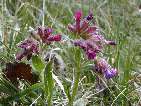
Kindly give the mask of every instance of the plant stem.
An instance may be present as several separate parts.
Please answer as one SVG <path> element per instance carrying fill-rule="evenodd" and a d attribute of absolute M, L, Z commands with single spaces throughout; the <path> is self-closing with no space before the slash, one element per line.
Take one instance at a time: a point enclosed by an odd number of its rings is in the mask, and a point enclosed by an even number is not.
<path fill-rule="evenodd" d="M 71 102 L 71 106 L 73 106 L 73 102 L 75 98 L 78 88 L 80 76 L 80 69 L 78 69 L 76 74 L 73 88 L 72 93 Z"/>
<path fill-rule="evenodd" d="M 44 23 L 45 19 L 45 0 L 43 0 L 43 4 L 42 15 L 42 26 L 44 26 L 45 22 Z"/>

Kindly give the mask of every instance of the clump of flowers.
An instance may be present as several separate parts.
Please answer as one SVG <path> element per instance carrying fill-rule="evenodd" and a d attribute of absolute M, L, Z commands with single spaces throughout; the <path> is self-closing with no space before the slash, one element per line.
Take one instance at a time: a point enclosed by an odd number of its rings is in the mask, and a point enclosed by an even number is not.
<path fill-rule="evenodd" d="M 17 52 L 16 59 L 16 60 L 20 60 L 25 57 L 27 57 L 27 59 L 31 59 L 30 58 L 34 52 L 35 55 L 36 54 L 40 53 L 39 52 L 39 47 L 38 42 L 30 38 L 27 39 L 21 42 L 18 46 L 19 48 L 23 48 L 22 49 L 18 54 Z"/>
<path fill-rule="evenodd" d="M 68 25 L 68 29 L 75 34 L 81 38 L 79 39 L 72 40 L 74 45 L 79 47 L 84 50 L 85 54 L 86 54 L 88 59 L 96 61 L 97 54 L 102 51 L 105 45 L 116 45 L 115 41 L 107 40 L 100 34 L 99 28 L 96 24 L 96 23 L 93 19 L 93 15 L 91 11 L 88 16 L 84 17 L 83 18 L 82 12 L 83 11 L 80 10 L 76 11 L 74 16 L 75 22 L 74 24 L 70 24 Z M 103 70 L 108 70 L 106 71 L 102 72 L 105 76 L 107 79 L 111 78 L 116 75 L 117 70 L 109 67 L 109 64 L 105 64 L 108 68 L 104 67 L 106 68 Z M 102 69 L 97 69 L 100 70 Z"/>
<path fill-rule="evenodd" d="M 23 59 L 21 58 L 27 57 L 28 61 L 32 56 L 32 54 L 38 54 L 39 52 L 39 42 L 38 42 L 36 38 L 36 40 L 31 38 L 29 38 L 21 42 L 18 46 L 20 48 L 22 48 L 22 51 L 18 53 L 17 52 L 16 59 L 16 60 L 20 60 L 19 61 Z M 52 34 L 53 30 L 51 28 L 45 27 L 38 27 L 37 29 L 32 32 L 32 34 L 34 37 L 35 39 L 38 35 L 40 37 L 37 37 L 41 39 L 43 43 L 47 44 L 51 44 L 51 42 L 58 41 L 62 40 L 61 39 L 61 35 L 60 34 L 54 35 Z"/>

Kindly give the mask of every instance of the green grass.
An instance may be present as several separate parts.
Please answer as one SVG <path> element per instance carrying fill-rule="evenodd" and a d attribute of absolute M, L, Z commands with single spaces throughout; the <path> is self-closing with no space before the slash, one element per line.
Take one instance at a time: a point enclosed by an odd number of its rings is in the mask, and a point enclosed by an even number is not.
<path fill-rule="evenodd" d="M 138 8 L 139 4 L 141 3 L 140 0 L 80 0 L 80 3 L 76 0 L 1 0 L 0 3 L 0 65 L 0 71 L 2 75 L 2 70 L 7 62 L 14 62 L 15 58 L 15 53 L 19 50 L 16 45 L 21 41 L 25 39 L 30 33 L 29 32 L 30 27 L 35 28 L 40 25 L 43 25 L 51 27 L 54 29 L 54 33 L 58 33 L 62 34 L 64 39 L 71 39 L 73 35 L 67 30 L 67 26 L 69 23 L 73 23 L 73 15 L 74 11 L 81 8 L 86 16 L 91 8 L 93 12 L 98 25 L 101 29 L 102 34 L 108 39 L 114 40 L 118 43 L 116 47 L 106 47 L 103 54 L 100 55 L 107 58 L 110 64 L 118 69 L 118 76 L 108 81 L 101 79 L 100 84 L 104 87 L 100 91 L 96 88 L 97 84 L 96 77 L 95 73 L 92 72 L 89 67 L 94 62 L 86 60 L 82 52 L 80 56 L 82 58 L 78 61 L 75 60 L 77 55 L 74 55 L 74 50 L 66 44 L 58 43 L 54 43 L 52 47 L 45 47 L 44 53 L 45 52 L 54 48 L 61 48 L 57 52 L 62 58 L 66 66 L 65 72 L 60 71 L 57 78 L 51 86 L 48 81 L 51 81 L 52 76 L 50 75 L 48 79 L 38 83 L 31 86 L 25 82 L 21 82 L 23 87 L 19 90 L 16 89 L 12 84 L 12 83 L 4 79 L 1 74 L 0 79 L 0 102 L 3 106 L 12 105 L 16 104 L 25 106 L 34 103 L 38 105 L 45 105 L 47 102 L 47 98 L 50 98 L 54 106 L 62 106 L 67 104 L 70 97 L 70 102 L 73 98 L 75 106 L 82 106 L 86 104 L 89 106 L 131 106 L 139 106 L 141 103 L 140 92 L 141 79 L 140 75 L 141 71 L 141 32 L 141 13 L 139 13 Z M 70 92 L 71 84 L 74 78 L 74 74 L 80 69 L 81 69 L 80 81 L 78 86 L 78 90 L 74 88 L 75 90 Z M 78 66 L 77 68 L 77 62 L 81 62 L 81 68 Z M 43 77 L 43 72 L 41 72 L 39 77 Z M 47 85 L 41 82 L 47 81 Z M 63 90 L 62 85 L 66 91 L 64 93 Z M 71 96 L 71 92 L 75 92 Z M 27 63 L 31 62 L 23 61 Z M 57 83 L 59 80 L 60 84 Z M 77 81 L 73 83 L 78 83 Z M 76 96 L 72 96 L 76 94 Z"/>

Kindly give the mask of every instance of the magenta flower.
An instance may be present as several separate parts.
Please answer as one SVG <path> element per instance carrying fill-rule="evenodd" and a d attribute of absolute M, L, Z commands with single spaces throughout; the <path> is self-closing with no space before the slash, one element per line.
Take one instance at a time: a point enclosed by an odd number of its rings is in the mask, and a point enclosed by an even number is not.
<path fill-rule="evenodd" d="M 99 42 L 98 44 L 98 39 L 96 42 L 96 39 L 90 39 L 86 40 L 80 39 L 82 40 L 74 40 L 73 43 L 75 46 L 79 46 L 82 50 L 83 49 L 88 58 L 88 59 L 93 60 L 91 59 L 95 59 L 97 53 L 98 53 L 102 50 L 102 46 Z"/>
<path fill-rule="evenodd" d="M 68 29 L 72 32 L 78 35 L 84 39 L 87 39 L 92 35 L 96 33 L 97 33 L 98 28 L 95 23 L 92 25 L 90 25 L 90 21 L 93 19 L 93 15 L 91 12 L 85 19 L 82 15 L 82 11 L 81 10 L 77 10 L 79 11 L 76 11 L 74 16 L 75 20 L 75 23 L 74 24 L 70 24 L 68 25 Z"/>
<path fill-rule="evenodd" d="M 83 11 L 80 10 L 76 11 L 74 17 L 76 21 L 80 21 L 82 17 L 82 12 Z"/>
<path fill-rule="evenodd" d="M 82 16 L 82 11 L 76 11 L 75 15 L 74 18 L 75 16 L 76 25 L 77 26 L 75 26 L 79 33 L 80 29 L 80 24 Z"/>
<path fill-rule="evenodd" d="M 89 59 L 91 60 L 96 58 L 96 51 L 89 49 L 86 51 L 85 51 L 88 58 Z"/>
<path fill-rule="evenodd" d="M 16 60 L 20 60 L 25 57 L 27 57 L 29 60 L 32 55 L 32 53 L 38 54 L 39 53 L 39 49 L 38 44 L 35 40 L 28 38 L 30 39 L 27 39 L 22 42 L 17 46 L 20 48 L 22 48 L 22 51 L 18 53 L 17 52 L 16 59 Z"/>
<path fill-rule="evenodd" d="M 117 69 L 116 68 L 112 68 L 105 59 L 99 58 L 101 59 L 97 59 L 96 62 L 96 63 L 93 68 L 94 70 L 95 71 L 105 76 L 106 79 L 108 79 L 112 78 L 118 74 Z"/>
<path fill-rule="evenodd" d="M 59 35 L 50 36 L 46 39 L 49 41 L 60 41 L 61 39 L 61 35 L 57 34 Z"/>
<path fill-rule="evenodd" d="M 106 44 L 111 45 L 115 45 L 115 42 L 111 41 L 106 41 L 102 35 L 94 35 L 92 36 L 91 37 L 91 38 L 86 40 L 82 39 L 78 39 L 73 41 L 73 43 L 75 46 L 79 46 L 82 50 L 83 49 L 88 58 L 88 59 L 93 60 L 91 59 L 95 59 L 95 58 L 97 54 L 97 53 L 102 52 L 103 49 Z"/>
<path fill-rule="evenodd" d="M 90 12 L 88 16 L 84 18 L 83 19 L 82 12 L 83 11 L 79 10 L 75 12 L 74 19 L 75 17 L 75 22 L 74 24 L 70 24 L 68 25 L 68 29 L 72 32 L 78 35 L 82 38 L 87 40 L 88 39 L 93 39 L 93 41 L 99 42 L 103 45 L 102 46 L 105 44 L 111 45 L 115 45 L 117 44 L 113 41 L 109 41 L 104 38 L 99 32 L 99 28 L 96 24 L 96 22 L 91 22 L 92 18 L 93 20 L 93 15 L 91 11 Z"/>
<path fill-rule="evenodd" d="M 89 59 L 94 59 L 95 55 L 96 57 L 96 53 L 102 51 L 102 50 L 105 44 L 106 45 L 115 45 L 117 44 L 113 41 L 108 41 L 100 34 L 99 33 L 99 28 L 97 27 L 95 22 L 91 24 L 90 25 L 90 21 L 93 19 L 93 15 L 91 11 L 88 16 L 85 18 L 82 17 L 82 11 L 80 10 L 78 11 L 76 11 L 74 16 L 75 18 L 75 23 L 71 25 L 68 25 L 68 29 L 72 32 L 77 34 L 80 35 L 81 38 L 86 39 L 82 41 L 83 40 L 77 41 L 79 40 L 74 41 L 76 46 L 80 46 L 83 49 L 85 49 L 85 51 Z M 90 45 L 91 47 L 89 47 Z M 91 50 L 89 49 L 91 48 Z M 91 58 L 92 56 L 93 58 Z"/>
<path fill-rule="evenodd" d="M 76 11 L 74 16 L 75 22 L 74 24 L 69 24 L 68 27 L 69 30 L 80 37 L 80 39 L 74 40 L 72 43 L 76 46 L 80 47 L 84 51 L 87 58 L 91 60 L 95 60 L 96 61 L 96 65 L 94 66 L 95 71 L 101 74 L 107 79 L 109 79 L 117 75 L 117 70 L 111 67 L 106 60 L 101 58 L 102 59 L 97 59 L 96 57 L 99 52 L 103 52 L 102 51 L 105 45 L 116 45 L 116 43 L 115 41 L 107 40 L 101 35 L 98 26 L 97 27 L 96 22 L 92 21 L 93 19 L 93 15 L 91 11 L 88 16 L 84 17 L 83 18 L 82 11 L 80 10 L 78 11 Z"/>
<path fill-rule="evenodd" d="M 51 28 L 43 27 L 38 27 L 37 29 L 37 33 L 40 37 L 42 39 L 43 43 L 45 43 L 49 44 L 54 41 L 60 41 L 61 39 L 61 35 L 60 34 L 54 35 L 52 35 L 53 30 Z"/>

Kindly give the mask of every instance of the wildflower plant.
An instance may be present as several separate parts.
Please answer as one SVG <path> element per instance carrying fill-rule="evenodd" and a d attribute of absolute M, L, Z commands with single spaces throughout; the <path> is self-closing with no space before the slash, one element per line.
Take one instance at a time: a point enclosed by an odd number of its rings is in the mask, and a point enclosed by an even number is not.
<path fill-rule="evenodd" d="M 136 72 L 130 72 L 131 69 L 136 69 L 134 63 L 137 58 L 134 53 L 137 48 L 131 46 L 134 50 L 130 49 L 130 46 L 126 47 L 130 40 L 127 36 L 123 35 L 127 30 L 122 26 L 123 22 L 118 17 L 114 18 L 114 10 L 106 10 L 105 8 L 106 13 L 101 12 L 104 6 L 113 5 L 114 1 L 110 1 L 105 2 L 101 5 L 98 5 L 99 1 L 94 5 L 99 7 L 94 11 L 99 11 L 94 13 L 93 9 L 89 10 L 87 6 L 92 4 L 89 1 L 81 1 L 86 3 L 81 9 L 75 10 L 65 1 L 61 2 L 52 0 L 54 1 L 43 0 L 42 5 L 38 0 L 31 3 L 30 10 L 28 4 L 17 1 L 12 1 L 13 3 L 17 3 L 16 7 L 21 6 L 18 10 L 12 5 L 12 10 L 8 10 L 11 6 L 11 1 L 2 1 L 2 6 L 7 6 L 2 11 L 2 13 L 6 11 L 6 14 L 12 14 L 11 19 L 8 15 L 4 20 L 4 17 L 1 18 L 3 23 L 0 27 L 0 66 L 1 64 L 0 70 L 2 70 L 0 74 L 0 105 L 23 105 L 60 106 L 76 106 L 97 105 L 101 104 L 106 106 L 123 105 L 131 105 L 130 101 L 135 101 L 140 100 L 136 88 L 138 87 L 139 77 Z M 80 2 L 80 0 L 75 1 L 77 8 L 80 8 Z M 127 17 L 125 24 L 128 19 L 128 24 L 135 25 Z M 24 12 L 25 14 L 29 18 L 22 18 Z M 130 96 L 135 92 L 137 96 L 132 97 Z M 32 30 L 28 31 L 31 26 L 35 26 Z M 135 30 L 140 30 L 137 27 L 136 25 Z M 118 16 L 123 12 L 119 11 Z M 44 6 L 40 11 L 40 6 Z M 132 30 L 126 25 L 128 30 Z M 1 29 L 3 30 L 1 38 Z M 7 18 L 10 18 L 8 22 L 7 23 Z M 14 22 L 17 17 L 18 21 Z M 125 52 L 127 49 L 130 53 Z M 118 29 L 116 26 L 119 24 Z M 39 19 L 35 18 L 39 16 Z M 3 26 L 7 24 L 7 27 Z M 18 25 L 19 29 L 16 29 Z M 12 24 L 14 27 L 11 28 Z M 124 55 L 127 53 L 127 56 Z M 72 5 L 76 5 L 72 3 Z"/>
<path fill-rule="evenodd" d="M 76 35 L 74 36 L 80 36 L 75 38 L 80 38 L 78 39 L 73 39 L 72 44 L 74 44 L 74 46 L 78 46 L 79 47 L 83 50 L 89 61 L 92 61 L 92 59 L 95 63 L 93 70 L 96 71 L 101 74 L 107 79 L 114 78 L 112 77 L 117 76 L 117 72 L 118 73 L 116 68 L 112 68 L 105 59 L 104 60 L 102 56 L 100 60 L 98 55 L 101 51 L 102 53 L 103 48 L 107 45 L 114 45 L 115 47 L 116 43 L 114 41 L 110 41 L 105 39 L 103 35 L 101 35 L 99 29 L 94 20 L 93 15 L 92 13 L 89 13 L 89 15 L 83 18 L 81 9 L 80 11 L 79 9 L 78 11 L 76 11 L 74 16 L 75 22 L 73 25 L 69 24 L 68 27 L 69 31 L 70 31 Z M 71 98 L 70 103 L 72 106 L 71 100 L 72 102 L 76 94 L 78 87 L 79 79 L 80 75 L 78 74 L 81 74 L 81 70 L 80 69 L 76 69 L 75 81 L 74 82 L 73 88 L 74 88 L 72 92 L 72 96 Z M 79 62 L 78 67 L 81 66 L 81 62 Z M 81 60 L 77 60 L 75 61 L 79 61 Z M 80 56 L 79 58 L 81 58 Z"/>
<path fill-rule="evenodd" d="M 26 39 L 19 43 L 17 47 L 21 48 L 21 52 L 20 50 L 16 55 L 16 61 L 18 62 L 22 61 L 25 56 L 28 60 L 32 59 L 32 63 L 35 70 L 40 71 L 38 70 L 42 71 L 37 73 L 39 78 L 40 76 L 39 83 L 40 81 L 44 83 L 44 87 L 43 87 L 45 94 L 44 93 L 45 99 L 45 101 L 47 97 L 47 104 L 50 106 L 52 105 L 52 97 L 54 85 L 53 74 L 52 67 L 53 69 L 53 61 L 55 65 L 56 64 L 54 60 L 52 59 L 53 57 L 52 53 L 48 51 L 49 55 L 48 59 L 47 60 L 47 56 L 44 58 L 38 56 L 42 56 L 44 50 L 40 50 L 43 48 L 41 48 L 43 44 L 49 46 L 53 42 L 57 42 L 61 41 L 61 37 L 60 33 L 55 35 L 51 33 L 53 32 L 52 28 L 41 26 L 39 26 L 32 31 L 30 36 Z M 76 11 L 74 16 L 75 22 L 73 25 L 69 24 L 68 27 L 69 31 L 76 34 L 77 37 L 71 40 L 72 46 L 77 46 L 81 48 L 84 52 L 89 61 L 94 61 L 95 63 L 93 70 L 101 74 L 107 79 L 113 78 L 113 77 L 117 75 L 117 70 L 116 68 L 112 68 L 107 62 L 107 61 L 101 58 L 100 60 L 98 54 L 102 51 L 105 45 L 115 45 L 115 41 L 108 41 L 100 34 L 99 29 L 95 21 L 94 23 L 93 14 L 89 12 L 89 15 L 83 18 L 81 10 L 77 10 L 79 11 Z M 64 91 L 66 94 L 68 98 L 68 106 L 72 106 L 76 96 L 78 88 L 78 86 L 81 74 L 81 51 L 78 47 L 73 49 L 74 54 L 75 66 L 75 70 L 73 82 L 70 88 L 69 89 L 70 92 Z M 18 66 L 13 67 L 16 71 L 16 68 L 18 72 L 14 71 L 17 76 L 13 77 L 15 76 L 9 77 L 14 74 L 10 72 L 10 68 L 6 69 L 6 77 L 10 79 L 9 80 L 18 82 L 17 78 L 23 79 L 28 81 L 33 82 L 33 76 L 30 71 L 26 70 L 30 73 L 24 72 L 20 74 L 19 74 L 18 70 L 19 72 Z M 24 63 L 16 63 L 20 65 Z M 19 87 L 18 86 L 17 83 L 15 86 Z M 41 62 L 42 63 L 38 63 L 37 61 Z M 26 68 L 26 63 L 25 65 L 25 70 Z M 44 70 L 43 74 L 42 70 Z M 47 61 L 47 63 L 44 62 Z M 23 68 L 20 66 L 19 66 L 19 67 Z M 32 68 L 29 66 L 28 66 L 28 67 Z M 12 79 L 15 78 L 15 80 Z M 46 66 L 44 65 L 47 64 Z"/>
<path fill-rule="evenodd" d="M 20 81 L 24 80 L 24 81 L 28 82 L 32 85 L 39 82 L 44 83 L 44 86 L 41 88 L 44 89 L 44 90 L 45 102 L 47 97 L 47 104 L 50 106 L 52 105 L 52 99 L 51 101 L 52 96 L 52 92 L 54 87 L 52 75 L 52 64 L 53 60 L 49 57 L 49 60 L 45 64 L 46 59 L 43 53 L 45 51 L 40 49 L 43 49 L 41 48 L 43 44 L 48 46 L 51 45 L 52 42 L 56 42 L 61 41 L 61 36 L 60 34 L 54 35 L 52 33 L 52 28 L 44 27 L 37 27 L 37 29 L 33 30 L 29 36 L 24 40 L 20 42 L 17 46 L 19 48 L 21 48 L 21 50 L 16 53 L 15 58 L 15 63 L 7 63 L 6 67 L 7 68 L 3 71 L 5 75 L 4 77 L 8 79 L 11 83 L 12 82 L 17 89 L 20 89 Z M 27 60 L 32 62 L 32 67 L 30 66 L 31 64 L 27 64 L 22 62 L 24 59 L 25 57 Z M 33 67 L 35 71 L 32 70 Z M 44 65 L 47 64 L 46 66 Z"/>
<path fill-rule="evenodd" d="M 70 31 L 71 31 L 78 34 L 81 38 L 73 41 L 73 43 L 75 46 L 79 46 L 82 50 L 83 49 L 88 58 L 88 59 L 93 60 L 97 61 L 96 62 L 96 64 L 101 65 L 101 67 L 105 67 L 103 68 L 105 69 L 101 69 L 103 70 L 107 72 L 106 74 L 106 78 L 112 78 L 112 77 L 116 75 L 110 75 L 111 73 L 116 74 L 117 72 L 117 70 L 115 69 L 111 69 L 110 71 L 110 67 L 112 67 L 105 61 L 107 60 L 101 59 L 100 60 L 97 58 L 97 54 L 101 52 L 105 45 L 115 45 L 117 44 L 113 41 L 109 41 L 104 38 L 104 36 L 102 36 L 98 30 L 98 26 L 97 26 L 95 21 L 93 26 L 89 25 L 89 22 L 93 20 L 93 15 L 91 12 L 86 18 L 82 19 L 82 11 L 78 10 L 80 11 L 76 11 L 75 16 L 76 23 L 72 26 L 69 25 L 68 27 Z M 95 66 L 98 68 L 96 68 L 97 70 L 101 70 L 99 66 Z M 86 35 L 84 39 L 82 34 Z M 88 24 L 83 24 L 86 22 Z M 109 73 L 109 77 L 108 76 Z"/>

